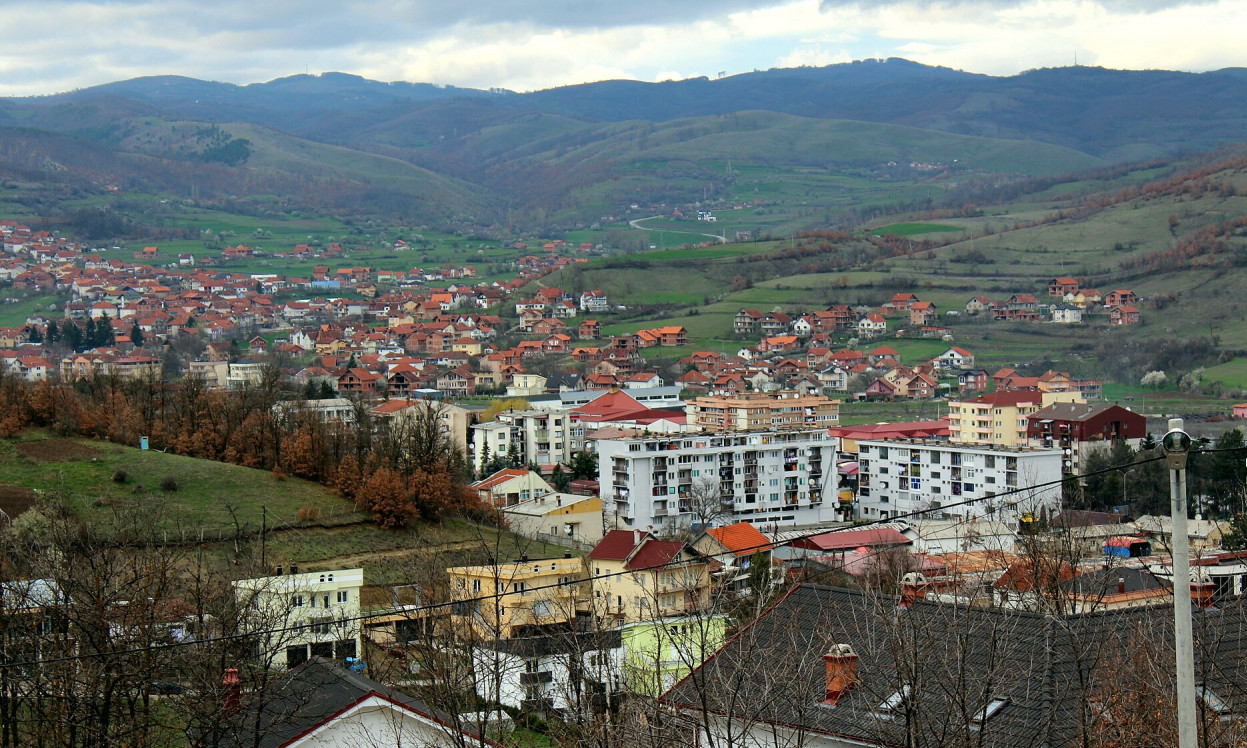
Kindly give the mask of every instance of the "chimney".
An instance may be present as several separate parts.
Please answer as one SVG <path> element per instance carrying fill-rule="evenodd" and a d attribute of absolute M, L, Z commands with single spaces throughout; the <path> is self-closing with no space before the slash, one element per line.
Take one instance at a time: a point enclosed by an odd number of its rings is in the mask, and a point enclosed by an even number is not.
<path fill-rule="evenodd" d="M 901 599 L 898 607 L 907 610 L 918 600 L 925 597 L 927 589 L 926 578 L 919 572 L 910 572 L 903 575 L 900 585 Z"/>
<path fill-rule="evenodd" d="M 1190 595 L 1193 604 L 1205 611 L 1215 610 L 1214 597 L 1216 586 L 1205 570 L 1199 569 L 1193 576 L 1190 585 Z"/>
<path fill-rule="evenodd" d="M 280 577 L 283 573 L 283 566 L 281 565 L 277 565 L 276 568 L 276 575 Z"/>
<path fill-rule="evenodd" d="M 572 558 L 572 554 L 571 551 L 565 551 L 564 558 L 564 559 L 568 559 Z"/>
<path fill-rule="evenodd" d="M 822 703 L 829 706 L 834 706 L 842 696 L 848 692 L 856 682 L 857 676 L 858 657 L 849 644 L 832 644 L 829 650 L 823 657 L 826 667 L 826 697 Z"/>
<path fill-rule="evenodd" d="M 294 575 L 298 574 L 298 567 L 297 563 L 290 563 L 290 575 Z"/>
<path fill-rule="evenodd" d="M 633 544 L 634 546 L 639 544 L 641 539 L 640 536 L 640 531 L 634 528 L 633 535 Z"/>
<path fill-rule="evenodd" d="M 1126 591 L 1126 583 L 1124 577 L 1119 577 L 1117 581 L 1118 593 L 1123 595 Z"/>
<path fill-rule="evenodd" d="M 223 712 L 228 716 L 232 716 L 239 711 L 241 699 L 241 686 L 237 668 L 230 668 L 225 671 L 222 682 L 224 694 Z"/>

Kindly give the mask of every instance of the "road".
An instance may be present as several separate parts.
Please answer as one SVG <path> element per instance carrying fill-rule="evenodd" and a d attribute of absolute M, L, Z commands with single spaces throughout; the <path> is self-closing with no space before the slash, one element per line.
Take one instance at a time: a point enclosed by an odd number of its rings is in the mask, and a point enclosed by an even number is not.
<path fill-rule="evenodd" d="M 648 232 L 659 231 L 663 233 L 670 233 L 681 234 L 712 238 L 723 244 L 727 243 L 725 236 L 699 232 L 685 231 L 670 229 L 651 229 L 640 224 L 645 221 L 663 218 L 664 216 L 657 215 L 644 218 L 630 220 L 629 224 L 632 228 Z"/>

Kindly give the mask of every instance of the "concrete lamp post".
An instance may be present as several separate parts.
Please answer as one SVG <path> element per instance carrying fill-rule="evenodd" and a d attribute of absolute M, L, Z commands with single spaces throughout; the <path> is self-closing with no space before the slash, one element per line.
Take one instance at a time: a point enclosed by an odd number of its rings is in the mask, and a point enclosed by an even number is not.
<path fill-rule="evenodd" d="M 1178 748 L 1196 748 L 1198 743 L 1195 697 L 1193 639 L 1191 611 L 1189 538 L 1187 532 L 1187 502 L 1186 467 L 1192 440 L 1183 429 L 1183 419 L 1169 419 L 1169 429 L 1162 440 L 1162 447 L 1170 473 L 1172 578 L 1174 602 L 1177 712 L 1179 739 Z"/>

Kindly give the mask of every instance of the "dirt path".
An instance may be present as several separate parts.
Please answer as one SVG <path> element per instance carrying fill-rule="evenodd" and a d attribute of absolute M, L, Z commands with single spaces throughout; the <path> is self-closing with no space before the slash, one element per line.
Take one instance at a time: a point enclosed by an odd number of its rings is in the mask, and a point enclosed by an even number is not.
<path fill-rule="evenodd" d="M 689 235 L 712 238 L 723 244 L 727 243 L 725 236 L 699 232 L 686 231 L 671 229 L 653 229 L 643 226 L 642 222 L 661 218 L 664 216 L 651 216 L 645 218 L 629 220 L 629 224 L 632 228 L 648 232 L 658 232 Z"/>

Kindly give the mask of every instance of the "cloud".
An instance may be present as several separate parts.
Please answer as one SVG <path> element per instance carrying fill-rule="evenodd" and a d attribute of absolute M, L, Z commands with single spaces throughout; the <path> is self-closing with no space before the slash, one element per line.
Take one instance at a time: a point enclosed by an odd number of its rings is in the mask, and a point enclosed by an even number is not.
<path fill-rule="evenodd" d="M 479 0 L 472 2 L 429 0 L 7 0 L 0 4 L 0 26 L 12 30 L 0 52 L 0 95 L 42 94 L 143 75 L 176 74 L 244 84 L 304 72 L 344 71 L 372 78 L 529 90 L 609 78 L 653 80 L 794 65 L 821 65 L 868 57 L 902 56 L 922 62 L 993 74 L 1010 74 L 1031 68 L 1079 63 L 1132 68 L 1206 69 L 1247 64 L 1247 50 L 1233 32 L 1247 27 L 1247 4 L 1234 0 L 955 0 L 927 3 L 917 0 L 675 0 L 604 4 L 572 0 Z"/>

